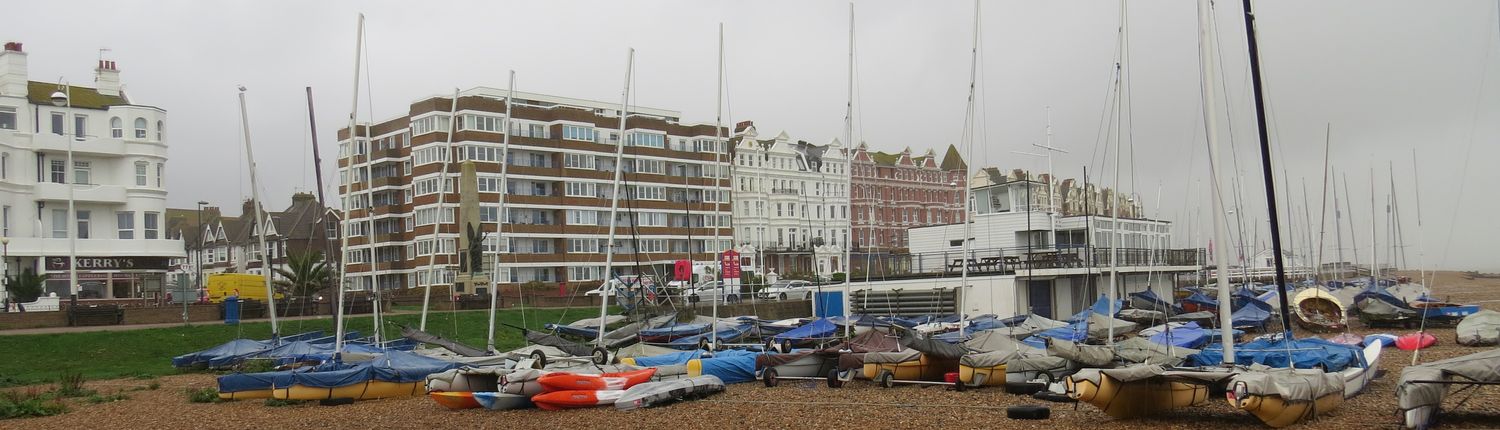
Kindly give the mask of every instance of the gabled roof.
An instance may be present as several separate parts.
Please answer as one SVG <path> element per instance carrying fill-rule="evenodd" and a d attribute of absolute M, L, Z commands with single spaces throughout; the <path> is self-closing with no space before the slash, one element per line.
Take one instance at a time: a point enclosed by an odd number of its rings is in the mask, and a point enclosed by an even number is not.
<path fill-rule="evenodd" d="M 119 96 L 110 96 L 101 94 L 94 88 L 69 85 L 70 90 L 66 91 L 71 99 L 71 106 L 76 108 L 105 109 L 110 106 L 131 104 L 122 92 Z M 41 105 L 51 105 L 51 94 L 59 90 L 59 85 L 55 83 L 28 81 L 28 98 L 31 103 Z"/>
<path fill-rule="evenodd" d="M 941 169 L 947 171 L 965 170 L 968 168 L 966 163 L 955 146 L 950 144 L 946 151 L 940 166 Z"/>

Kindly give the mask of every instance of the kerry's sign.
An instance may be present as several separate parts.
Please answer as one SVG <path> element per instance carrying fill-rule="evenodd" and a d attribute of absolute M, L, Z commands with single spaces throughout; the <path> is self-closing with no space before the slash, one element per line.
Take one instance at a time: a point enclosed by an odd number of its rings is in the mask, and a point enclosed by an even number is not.
<path fill-rule="evenodd" d="M 130 257 L 77 257 L 78 270 L 165 270 L 169 268 L 169 257 L 146 257 L 132 256 Z M 51 271 L 69 270 L 69 260 L 67 256 L 59 257 L 46 257 L 46 269 Z"/>

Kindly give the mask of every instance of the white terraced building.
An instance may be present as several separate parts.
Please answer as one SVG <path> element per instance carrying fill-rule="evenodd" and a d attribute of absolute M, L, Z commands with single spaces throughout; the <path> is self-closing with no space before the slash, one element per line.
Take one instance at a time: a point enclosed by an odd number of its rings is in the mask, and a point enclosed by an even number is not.
<path fill-rule="evenodd" d="M 762 275 L 773 270 L 783 279 L 790 276 L 827 279 L 837 272 L 843 272 L 844 253 L 849 239 L 849 178 L 846 148 L 837 138 L 821 146 L 793 140 L 784 132 L 765 140 L 760 139 L 754 126 L 747 121 L 734 140 L 733 193 L 735 244 L 743 265 Z"/>
<path fill-rule="evenodd" d="M 69 236 L 76 235 L 80 299 L 163 299 L 166 272 L 186 254 L 180 240 L 169 240 L 164 231 L 167 191 L 164 177 L 168 152 L 165 110 L 132 102 L 124 93 L 115 62 L 101 60 L 95 71 L 95 87 L 61 86 L 56 82 L 30 81 L 26 54 L 20 43 L 10 42 L 0 53 L 0 222 L 5 239 L 5 275 L 12 276 L 29 269 L 46 276 L 45 294 L 69 297 Z M 52 96 L 56 91 L 66 94 L 72 105 L 54 106 Z M 75 202 L 75 214 L 67 211 L 70 194 Z M 71 147 L 72 163 L 67 162 Z"/>

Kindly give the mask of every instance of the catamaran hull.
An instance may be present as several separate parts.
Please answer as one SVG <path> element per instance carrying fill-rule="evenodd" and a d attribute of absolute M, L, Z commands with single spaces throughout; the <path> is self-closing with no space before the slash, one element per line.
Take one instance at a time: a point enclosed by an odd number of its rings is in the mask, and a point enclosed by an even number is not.
<path fill-rule="evenodd" d="M 810 354 L 794 360 L 780 365 L 774 366 L 778 376 L 785 377 L 806 377 L 806 378 L 826 376 L 827 358 L 815 354 Z"/>
<path fill-rule="evenodd" d="M 272 397 L 281 400 L 319 400 L 343 398 L 351 398 L 357 400 L 420 396 L 426 392 L 423 382 L 391 382 L 371 380 L 333 388 L 313 387 L 300 384 L 276 388 Z"/>
<path fill-rule="evenodd" d="M 220 392 L 218 397 L 222 400 L 240 400 L 263 399 L 268 399 L 273 397 L 273 389 L 265 389 L 263 390 L 252 390 L 233 392 Z"/>
<path fill-rule="evenodd" d="M 958 366 L 957 360 L 941 359 L 933 358 L 926 354 L 921 354 L 917 360 L 913 360 L 895 363 L 865 363 L 862 369 L 863 376 L 867 379 L 875 379 L 882 371 L 890 372 L 895 380 L 922 380 L 933 381 L 942 380 L 945 373 L 955 370 Z"/>
<path fill-rule="evenodd" d="M 959 379 L 962 383 L 973 386 L 1003 386 L 1006 382 L 1006 365 L 1002 364 L 986 367 L 976 367 L 960 364 L 959 367 Z M 980 383 L 976 385 L 976 379 L 981 379 Z"/>
<path fill-rule="evenodd" d="M 1229 403 L 1233 406 L 1249 412 L 1260 420 L 1266 425 L 1273 428 L 1281 428 L 1307 421 L 1315 416 L 1317 411 L 1330 411 L 1342 405 L 1345 399 L 1342 392 L 1335 392 L 1320 397 L 1311 402 L 1288 402 L 1278 396 L 1270 395 L 1249 395 L 1239 399 L 1230 398 Z"/>
<path fill-rule="evenodd" d="M 1209 398 L 1209 389 L 1207 385 L 1162 380 L 1154 378 L 1126 382 L 1102 374 L 1097 384 L 1090 379 L 1076 379 L 1070 376 L 1065 379 L 1065 386 L 1069 395 L 1077 400 L 1091 404 L 1110 416 L 1117 418 L 1132 418 L 1156 414 L 1179 408 L 1204 404 Z"/>
<path fill-rule="evenodd" d="M 445 392 L 432 392 L 428 394 L 436 403 L 451 410 L 459 410 L 480 408 L 481 404 L 475 399 L 474 393 L 465 391 L 447 391 Z"/>

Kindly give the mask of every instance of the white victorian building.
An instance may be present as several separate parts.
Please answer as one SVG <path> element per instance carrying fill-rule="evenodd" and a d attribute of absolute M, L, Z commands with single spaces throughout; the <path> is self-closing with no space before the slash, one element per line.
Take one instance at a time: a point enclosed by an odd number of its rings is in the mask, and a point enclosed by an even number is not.
<path fill-rule="evenodd" d="M 69 239 L 76 236 L 77 274 L 80 299 L 159 299 L 163 296 L 165 275 L 175 260 L 186 257 L 181 241 L 169 239 L 165 229 L 167 138 L 164 109 L 134 103 L 124 93 L 114 61 L 101 60 L 95 69 L 95 88 L 29 80 L 26 55 L 20 43 L 10 42 L 0 52 L 0 225 L 3 229 L 5 274 L 11 277 L 23 271 L 34 271 L 46 277 L 44 296 L 53 293 L 62 298 L 70 295 Z M 70 198 L 74 203 L 74 213 L 68 212 Z"/>
<path fill-rule="evenodd" d="M 792 277 L 826 279 L 843 270 L 844 255 L 849 239 L 849 177 L 846 146 L 835 138 L 822 146 L 791 139 L 784 132 L 767 139 L 760 139 L 752 123 L 739 131 L 734 140 L 733 193 L 735 244 L 744 265 L 762 276 L 773 269 L 782 280 Z"/>

